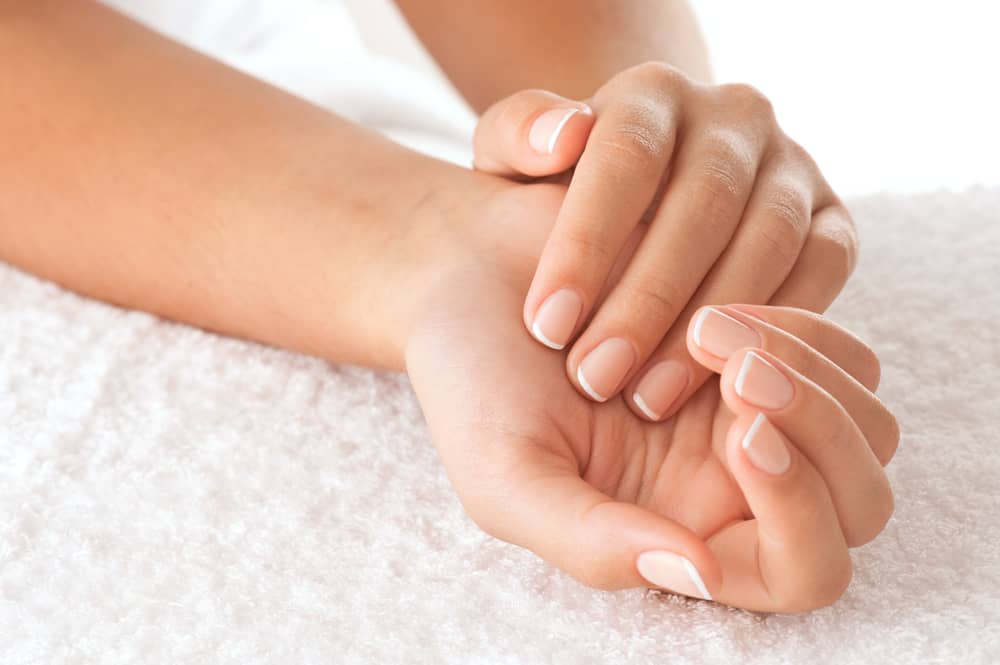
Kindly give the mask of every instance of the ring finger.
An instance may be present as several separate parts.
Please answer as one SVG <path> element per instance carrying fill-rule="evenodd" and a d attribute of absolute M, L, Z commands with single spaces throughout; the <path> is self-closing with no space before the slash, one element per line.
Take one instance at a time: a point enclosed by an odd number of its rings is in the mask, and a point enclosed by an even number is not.
<path fill-rule="evenodd" d="M 741 223 L 731 242 L 677 319 L 679 324 L 672 327 L 626 389 L 627 401 L 639 415 L 651 420 L 661 420 L 670 416 L 675 408 L 701 387 L 710 374 L 691 359 L 685 348 L 686 326 L 697 309 L 705 305 L 736 302 L 765 304 L 779 288 L 795 265 L 809 228 L 815 182 L 808 171 L 792 167 L 786 159 L 772 157 L 763 167 Z"/>
<path fill-rule="evenodd" d="M 681 145 L 661 205 L 620 280 L 615 285 L 586 329 L 574 345 L 567 359 L 567 369 L 581 390 L 596 401 L 604 401 L 613 396 L 646 360 L 663 338 L 663 332 L 674 326 L 688 302 L 732 239 L 752 191 L 765 136 L 719 129 L 690 128 L 685 136 L 691 138 Z"/>

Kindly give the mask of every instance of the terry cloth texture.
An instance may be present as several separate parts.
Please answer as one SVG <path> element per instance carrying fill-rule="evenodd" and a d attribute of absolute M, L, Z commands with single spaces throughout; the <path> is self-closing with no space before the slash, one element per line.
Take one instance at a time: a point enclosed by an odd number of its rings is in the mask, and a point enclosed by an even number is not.
<path fill-rule="evenodd" d="M 864 246 L 859 267 L 831 316 L 868 340 L 885 361 L 880 393 L 898 415 L 904 432 L 900 451 L 888 470 L 898 498 L 895 516 L 879 539 L 854 552 L 855 578 L 845 597 L 832 608 L 796 616 L 760 615 L 640 589 L 613 593 L 591 591 L 524 551 L 486 536 L 465 516 L 441 469 L 405 376 L 348 367 L 218 336 L 91 301 L 0 264 L 0 663 L 574 663 L 996 663 L 1000 647 L 1000 189 L 904 197 L 880 196 L 852 202 Z"/>

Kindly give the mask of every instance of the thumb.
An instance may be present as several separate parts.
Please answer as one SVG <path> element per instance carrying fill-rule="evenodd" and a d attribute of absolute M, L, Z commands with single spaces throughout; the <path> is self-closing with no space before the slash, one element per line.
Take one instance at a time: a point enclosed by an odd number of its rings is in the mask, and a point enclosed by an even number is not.
<path fill-rule="evenodd" d="M 593 112 L 587 104 L 567 99 L 550 92 L 539 90 L 525 90 L 498 101 L 483 114 L 476 128 L 473 143 L 475 169 L 503 176 L 519 175 L 537 177 L 558 174 L 573 166 L 581 156 L 594 122 Z"/>
<path fill-rule="evenodd" d="M 594 488 L 570 468 L 545 462 L 534 464 L 529 463 L 515 466 L 514 478 L 508 477 L 503 484 L 502 496 L 478 497 L 478 501 L 466 502 L 471 517 L 491 535 L 529 549 L 590 587 L 609 590 L 637 587 L 655 587 L 698 598 L 712 599 L 712 590 L 721 587 L 721 569 L 715 556 L 702 539 L 685 527 L 663 516 L 631 503 L 618 501 Z"/>

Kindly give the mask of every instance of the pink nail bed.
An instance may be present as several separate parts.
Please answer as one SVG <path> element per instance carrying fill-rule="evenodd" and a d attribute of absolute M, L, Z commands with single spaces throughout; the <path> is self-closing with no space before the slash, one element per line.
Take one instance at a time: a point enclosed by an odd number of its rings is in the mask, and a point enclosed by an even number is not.
<path fill-rule="evenodd" d="M 734 318 L 713 307 L 706 307 L 699 314 L 694 324 L 692 337 L 698 347 L 711 354 L 722 359 L 726 359 L 733 353 L 742 348 L 761 346 L 762 341 L 758 333 L 748 326 Z"/>
<path fill-rule="evenodd" d="M 787 446 L 783 441 L 781 435 L 764 415 L 760 412 L 748 429 L 740 444 L 752 465 L 768 474 L 779 475 L 785 472 L 790 465 L 791 459 Z"/>
<path fill-rule="evenodd" d="M 577 108 L 561 108 L 549 110 L 543 113 L 535 120 L 529 132 L 528 142 L 536 152 L 548 156 L 554 152 L 558 139 L 566 125 L 575 115 L 582 111 Z"/>
<path fill-rule="evenodd" d="M 604 341 L 590 352 L 581 362 L 577 371 L 577 379 L 581 388 L 595 401 L 604 402 L 615 393 L 627 373 L 635 361 L 635 353 L 631 344 L 622 338 L 612 338 Z"/>
<path fill-rule="evenodd" d="M 788 405 L 794 396 L 794 387 L 785 374 L 757 353 L 751 351 L 746 353 L 735 381 L 734 388 L 737 395 L 750 404 L 766 410 L 778 410 Z"/>
<path fill-rule="evenodd" d="M 633 395 L 633 401 L 642 413 L 651 420 L 659 420 L 670 408 L 687 386 L 689 379 L 688 369 L 683 363 L 673 360 L 668 360 L 655 364 L 641 379 Z"/>
<path fill-rule="evenodd" d="M 539 308 L 531 327 L 531 333 L 537 340 L 550 348 L 557 350 L 563 349 L 568 342 L 582 310 L 582 300 L 576 292 L 570 289 L 561 289 L 547 298 Z"/>

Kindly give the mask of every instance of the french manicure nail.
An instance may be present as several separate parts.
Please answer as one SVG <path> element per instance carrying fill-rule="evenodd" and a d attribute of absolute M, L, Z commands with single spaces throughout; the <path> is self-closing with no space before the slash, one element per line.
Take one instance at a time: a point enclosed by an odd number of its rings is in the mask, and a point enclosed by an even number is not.
<path fill-rule="evenodd" d="M 791 402 L 794 395 L 794 387 L 784 373 L 755 352 L 750 351 L 745 356 L 735 381 L 735 393 L 747 402 L 762 409 L 773 410 L 781 409 Z"/>
<path fill-rule="evenodd" d="M 580 386 L 594 400 L 603 402 L 613 395 L 635 361 L 633 346 L 622 338 L 611 338 L 603 342 L 591 351 L 578 366 L 577 379 Z"/>
<path fill-rule="evenodd" d="M 763 413 L 759 413 L 747 431 L 741 443 L 742 448 L 753 466 L 769 474 L 780 475 L 787 470 L 791 462 L 790 454 L 780 434 Z"/>
<path fill-rule="evenodd" d="M 695 322 L 692 336 L 696 345 L 707 352 L 722 359 L 728 358 L 732 353 L 741 348 L 761 346 L 761 338 L 754 330 L 736 319 L 712 307 L 707 307 L 700 312 Z"/>
<path fill-rule="evenodd" d="M 573 116 L 582 111 L 577 108 L 561 108 L 549 110 L 543 113 L 534 121 L 529 132 L 529 143 L 534 150 L 541 154 L 549 155 L 553 153 L 559 137 L 566 125 Z"/>
<path fill-rule="evenodd" d="M 637 569 L 641 576 L 650 583 L 668 590 L 688 596 L 711 600 L 713 599 L 695 566 L 686 558 L 669 551 L 655 550 L 642 553 L 637 559 Z"/>
<path fill-rule="evenodd" d="M 687 386 L 689 379 L 688 369 L 684 364 L 674 360 L 667 360 L 654 365 L 641 379 L 633 395 L 633 401 L 643 414 L 648 418 L 655 421 L 659 420 L 669 409 Z"/>
<path fill-rule="evenodd" d="M 564 348 L 572 333 L 582 309 L 582 300 L 576 292 L 570 289 L 563 289 L 551 295 L 539 308 L 531 328 L 532 335 L 539 341 L 552 349 L 559 350 Z"/>

